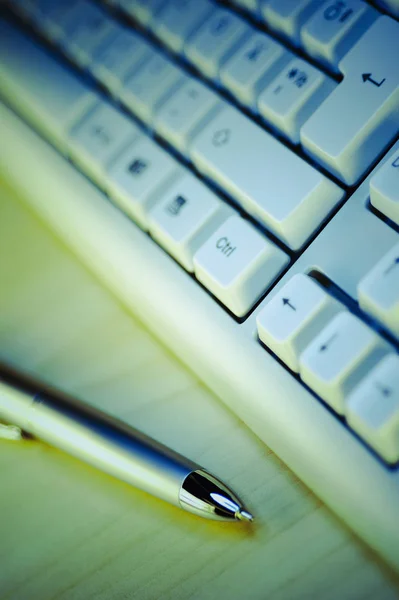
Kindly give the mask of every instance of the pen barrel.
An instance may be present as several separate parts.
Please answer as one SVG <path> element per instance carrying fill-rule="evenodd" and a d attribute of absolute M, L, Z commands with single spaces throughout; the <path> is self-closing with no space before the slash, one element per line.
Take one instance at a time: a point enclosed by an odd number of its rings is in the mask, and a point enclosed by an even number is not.
<path fill-rule="evenodd" d="M 153 495 L 180 507 L 179 498 L 182 483 L 192 471 L 198 469 L 198 465 L 122 422 L 89 406 L 63 395 L 43 392 L 37 392 L 30 386 L 9 388 L 3 378 L 0 382 L 0 416 L 24 429 L 33 435 L 124 481 Z"/>

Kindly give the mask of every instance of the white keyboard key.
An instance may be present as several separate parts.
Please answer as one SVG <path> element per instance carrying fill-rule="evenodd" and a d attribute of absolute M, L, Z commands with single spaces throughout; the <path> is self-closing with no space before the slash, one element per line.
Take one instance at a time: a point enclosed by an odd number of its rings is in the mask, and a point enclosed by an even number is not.
<path fill-rule="evenodd" d="M 55 42 L 59 42 L 63 39 L 65 34 L 64 27 L 64 21 L 68 21 L 68 16 L 75 8 L 79 4 L 81 0 L 57 0 L 57 3 L 53 0 L 35 0 L 32 4 L 33 8 L 32 21 L 35 26 L 48 38 Z"/>
<path fill-rule="evenodd" d="M 395 155 L 385 162 L 372 177 L 370 181 L 370 198 L 371 204 L 399 226 L 399 150 Z"/>
<path fill-rule="evenodd" d="M 349 397 L 347 403 L 347 420 L 349 425 L 389 463 L 396 463 L 399 459 L 399 356 L 395 354 L 389 354 L 374 368 L 356 388 Z"/>
<path fill-rule="evenodd" d="M 12 25 L 0 20 L 0 74 L 1 86 L 0 95 L 4 98 L 17 103 L 18 109 L 27 117 L 28 121 L 34 124 L 60 149 L 66 149 L 67 133 L 71 125 L 79 118 L 94 104 L 96 96 L 74 73 L 59 63 L 26 36 L 17 31 Z"/>
<path fill-rule="evenodd" d="M 165 193 L 162 198 L 149 213 L 149 229 L 152 236 L 175 258 L 189 271 L 194 271 L 193 257 L 195 253 L 218 227 L 233 213 L 232 209 L 218 198 L 206 185 L 189 173 L 185 173 L 182 177 L 177 180 Z"/>
<path fill-rule="evenodd" d="M 105 86 L 115 94 L 119 91 L 125 78 L 150 57 L 150 50 L 151 46 L 135 32 L 120 28 L 112 39 L 104 44 L 100 45 L 93 54 L 93 62 L 90 68 L 95 77 L 101 81 Z"/>
<path fill-rule="evenodd" d="M 255 16 L 259 15 L 258 14 L 259 8 L 259 4 L 261 0 L 234 0 L 234 4 L 250 12 Z"/>
<path fill-rule="evenodd" d="M 294 143 L 299 143 L 300 137 L 300 129 L 303 124 L 320 104 L 329 95 L 336 85 L 333 81 L 316 68 L 301 59 L 295 58 L 287 64 L 280 74 L 271 82 L 259 97 L 258 102 L 259 111 L 263 118 L 279 131 L 286 135 Z"/>
<path fill-rule="evenodd" d="M 11 4 L 13 10 L 20 15 L 25 18 L 30 19 L 34 13 L 34 0 L 12 0 L 10 4 Z"/>
<path fill-rule="evenodd" d="M 307 53 L 337 73 L 339 62 L 348 51 L 364 33 L 377 16 L 377 12 L 361 0 L 351 0 L 339 1 L 333 0 L 322 5 L 310 20 L 306 23 L 301 32 L 301 41 Z"/>
<path fill-rule="evenodd" d="M 353 315 L 346 311 L 335 316 L 325 328 L 321 331 L 300 356 L 300 373 L 302 380 L 336 411 L 341 414 L 345 414 L 345 405 L 347 397 L 354 387 L 367 373 L 389 350 L 390 346 L 370 328 Z"/>
<path fill-rule="evenodd" d="M 239 317 L 244 316 L 271 284 L 289 261 L 288 256 L 263 236 L 251 225 L 238 216 L 232 216 L 217 230 L 194 256 L 194 263 L 195 273 L 200 282 L 208 289 L 233 313 Z"/>
<path fill-rule="evenodd" d="M 131 217 L 144 229 L 148 228 L 147 220 L 148 212 L 164 192 L 166 187 L 179 173 L 181 169 L 177 162 L 165 151 L 149 138 L 143 137 L 127 149 L 109 166 L 108 171 L 107 191 L 116 204 L 120 206 L 124 212 Z"/>
<path fill-rule="evenodd" d="M 375 0 L 375 3 L 393 16 L 397 18 L 399 18 L 399 0 Z"/>
<path fill-rule="evenodd" d="M 258 334 L 262 342 L 268 347 L 293 371 L 299 372 L 299 356 L 310 342 L 321 330 L 343 307 L 318 284 L 311 278 L 302 274 L 296 274 L 267 302 L 257 318 Z"/>
<path fill-rule="evenodd" d="M 259 92 L 273 79 L 289 59 L 290 55 L 281 45 L 274 41 L 271 37 L 259 32 L 254 32 L 223 66 L 220 72 L 220 79 L 224 87 L 228 88 L 241 103 L 256 110 L 256 103 Z"/>
<path fill-rule="evenodd" d="M 166 98 L 178 85 L 184 81 L 184 76 L 182 71 L 165 56 L 158 52 L 152 51 L 151 56 L 137 71 L 127 78 L 120 93 L 122 102 L 137 116 L 148 125 L 151 125 L 155 110 L 161 100 Z"/>
<path fill-rule="evenodd" d="M 191 34 L 197 30 L 211 13 L 212 5 L 208 0 L 169 0 L 164 7 L 158 14 L 154 20 L 152 27 L 154 34 L 159 38 L 170 48 L 174 51 L 180 53 Z"/>
<path fill-rule="evenodd" d="M 399 23 L 388 17 L 380 17 L 369 29 L 340 63 L 340 69 L 344 74 L 344 79 L 303 126 L 301 132 L 301 141 L 306 151 L 340 179 L 349 185 L 355 184 L 387 145 L 399 134 L 399 71 L 397 59 L 399 52 Z"/>
<path fill-rule="evenodd" d="M 146 27 L 150 27 L 154 19 L 165 3 L 165 0 L 119 0 L 120 8 L 135 19 L 142 25 Z"/>
<path fill-rule="evenodd" d="M 105 178 L 105 166 L 125 148 L 140 137 L 141 130 L 128 117 L 106 102 L 100 101 L 94 109 L 75 125 L 70 134 L 70 154 L 98 184 L 103 185 Z"/>
<path fill-rule="evenodd" d="M 63 44 L 63 48 L 66 53 L 82 66 L 88 66 L 91 61 L 94 50 L 102 43 L 106 42 L 107 39 L 111 39 L 116 30 L 116 24 L 98 7 L 89 2 L 84 1 L 77 4 L 69 13 L 64 25 L 65 38 Z"/>
<path fill-rule="evenodd" d="M 211 178 L 247 210 L 268 227 L 282 240 L 293 249 L 299 249 L 343 196 L 342 190 L 285 146 L 237 110 L 226 106 L 203 129 L 194 139 L 189 148 L 191 158 L 200 171 Z"/>
<path fill-rule="evenodd" d="M 263 18 L 270 28 L 278 32 L 290 40 L 294 45 L 298 45 L 300 40 L 300 29 L 319 7 L 323 0 L 268 0 L 261 5 L 261 11 Z"/>
<path fill-rule="evenodd" d="M 201 72 L 210 78 L 217 79 L 219 74 L 219 70 L 224 63 L 246 38 L 249 34 L 250 30 L 249 26 L 239 17 L 230 11 L 223 9 L 215 8 L 210 16 L 205 22 L 196 34 L 191 37 L 185 47 L 185 52 L 186 56 L 192 63 L 196 65 Z"/>
<path fill-rule="evenodd" d="M 383 324 L 395 335 L 399 338 L 399 243 L 389 251 L 359 283 L 357 292 L 358 292 L 359 303 L 362 309 L 373 316 Z"/>
<path fill-rule="evenodd" d="M 187 147 L 191 134 L 204 124 L 214 113 L 221 104 L 220 98 L 211 90 L 205 85 L 199 81 L 192 78 L 187 78 L 184 82 L 159 108 L 155 113 L 154 122 L 154 129 L 184 155 L 187 151 Z"/>

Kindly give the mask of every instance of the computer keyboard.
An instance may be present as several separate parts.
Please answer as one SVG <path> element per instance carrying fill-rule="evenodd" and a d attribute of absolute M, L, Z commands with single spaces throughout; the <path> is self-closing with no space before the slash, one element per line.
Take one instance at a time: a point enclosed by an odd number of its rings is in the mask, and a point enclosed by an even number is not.
<path fill-rule="evenodd" d="M 399 1 L 384 2 L 301 0 L 243 0 L 232 3 L 203 0 L 110 0 L 105 3 L 83 0 L 12 0 L 3 3 L 0 19 L 1 176 L 23 192 L 27 202 L 63 237 L 89 267 L 173 349 L 266 443 L 367 542 L 399 570 L 399 21 Z"/>

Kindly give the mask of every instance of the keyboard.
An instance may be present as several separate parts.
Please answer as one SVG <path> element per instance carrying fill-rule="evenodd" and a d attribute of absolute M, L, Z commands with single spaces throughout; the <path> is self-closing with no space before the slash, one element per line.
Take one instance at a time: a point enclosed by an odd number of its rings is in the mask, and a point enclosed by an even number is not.
<path fill-rule="evenodd" d="M 391 0 L 369 3 L 358 0 L 237 0 L 231 3 L 206 0 L 109 0 L 103 3 L 86 0 L 11 0 L 2 3 L 0 15 L 0 174 L 101 280 L 255 432 L 342 519 L 396 570 L 399 564 L 399 1 Z"/>

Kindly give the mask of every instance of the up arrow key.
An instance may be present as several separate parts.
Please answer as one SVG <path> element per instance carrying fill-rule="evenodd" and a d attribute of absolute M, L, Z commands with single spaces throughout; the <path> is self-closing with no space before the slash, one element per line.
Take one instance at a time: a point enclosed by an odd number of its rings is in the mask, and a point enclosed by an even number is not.
<path fill-rule="evenodd" d="M 295 306 L 293 306 L 288 298 L 282 298 L 282 299 L 284 306 L 289 306 L 292 310 L 296 311 L 296 310 Z"/>
<path fill-rule="evenodd" d="M 370 314 L 386 327 L 390 332 L 399 337 L 399 242 L 391 248 L 358 284 L 357 293 L 359 299 L 360 307 L 366 312 Z M 393 235 L 392 239 L 396 239 Z"/>
<path fill-rule="evenodd" d="M 311 116 L 302 128 L 300 136 L 304 149 L 328 170 L 349 186 L 357 183 L 371 165 L 399 133 L 399 70 L 398 66 L 399 46 L 399 23 L 386 15 L 377 19 L 341 61 L 339 67 L 344 76 L 343 80 Z"/>

